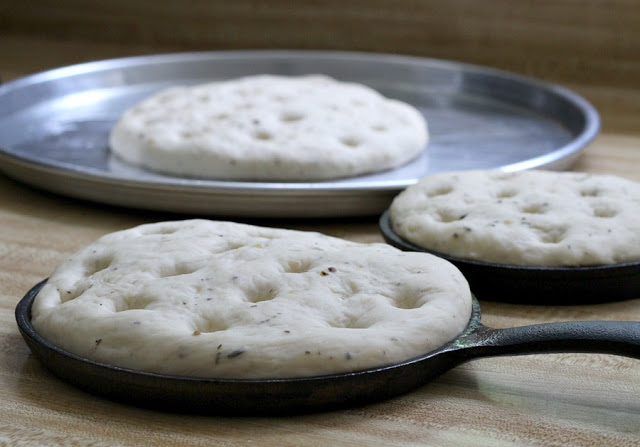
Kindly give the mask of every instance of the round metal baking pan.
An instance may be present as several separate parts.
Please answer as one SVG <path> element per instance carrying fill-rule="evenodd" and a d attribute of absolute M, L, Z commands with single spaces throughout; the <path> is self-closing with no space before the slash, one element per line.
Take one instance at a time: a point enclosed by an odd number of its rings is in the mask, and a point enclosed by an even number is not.
<path fill-rule="evenodd" d="M 450 256 L 425 249 L 404 239 L 393 231 L 389 209 L 381 215 L 379 222 L 380 230 L 386 242 L 403 250 L 430 253 L 450 261 L 461 271 L 468 281 L 472 291 L 479 299 L 527 304 L 553 304 L 560 305 L 597 303 L 640 298 L 640 261 L 619 264 L 569 267 L 541 266 L 526 266 L 499 264 Z"/>
<path fill-rule="evenodd" d="M 29 76 L 0 86 L 0 170 L 10 177 L 48 191 L 77 198 L 122 206 L 163 211 L 246 217 L 330 217 L 380 214 L 398 192 L 430 173 L 448 170 L 496 168 L 513 171 L 532 168 L 567 169 L 599 131 L 599 115 L 588 102 L 568 89 L 515 74 L 477 66 L 433 59 L 384 54 L 320 51 L 294 51 L 274 50 L 182 53 L 136 57 L 99 61 L 60 68 Z M 422 112 L 429 124 L 431 140 L 423 155 L 404 166 L 380 173 L 324 182 L 240 182 L 182 178 L 158 174 L 125 164 L 111 155 L 108 145 L 109 132 L 119 115 L 128 107 L 160 89 L 179 84 L 195 84 L 261 73 L 292 75 L 323 73 L 341 80 L 366 84 L 387 96 L 413 104 Z"/>
<path fill-rule="evenodd" d="M 86 391 L 124 403 L 167 411 L 231 415 L 275 415 L 328 410 L 367 404 L 400 395 L 426 383 L 450 369 L 473 359 L 495 356 L 567 352 L 604 353 L 640 358 L 640 322 L 586 321 L 542 324 L 505 329 L 493 329 L 482 324 L 480 306 L 474 298 L 472 315 L 467 327 L 456 339 L 439 349 L 408 361 L 383 367 L 346 373 L 314 377 L 271 379 L 235 379 L 196 378 L 153 374 L 100 363 L 69 353 L 48 342 L 35 331 L 31 323 L 31 306 L 44 281 L 31 289 L 16 307 L 15 316 L 20 332 L 36 358 L 57 377 Z"/>

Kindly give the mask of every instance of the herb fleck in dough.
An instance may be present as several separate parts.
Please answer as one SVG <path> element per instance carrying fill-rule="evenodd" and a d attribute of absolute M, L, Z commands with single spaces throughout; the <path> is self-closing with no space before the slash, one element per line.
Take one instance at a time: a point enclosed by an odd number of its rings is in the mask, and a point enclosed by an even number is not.
<path fill-rule="evenodd" d="M 350 371 L 393 363 L 427 353 L 453 339 L 467 326 L 471 311 L 471 297 L 467 281 L 452 264 L 428 254 L 402 252 L 385 244 L 362 244 L 313 233 L 204 220 L 190 220 L 149 224 L 106 235 L 70 257 L 55 270 L 34 301 L 32 312 L 34 329 L 53 344 L 82 357 L 137 370 L 186 376 L 231 378 L 299 377 Z"/>

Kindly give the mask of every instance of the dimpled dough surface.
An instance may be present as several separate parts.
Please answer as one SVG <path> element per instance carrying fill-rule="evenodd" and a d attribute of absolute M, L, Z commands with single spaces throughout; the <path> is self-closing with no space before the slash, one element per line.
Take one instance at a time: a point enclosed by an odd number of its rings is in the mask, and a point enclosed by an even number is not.
<path fill-rule="evenodd" d="M 471 295 L 465 279 L 452 264 L 430 255 L 403 252 L 384 244 L 361 244 L 314 233 L 204 220 L 188 220 L 144 225 L 104 236 L 72 256 L 56 269 L 33 303 L 32 316 L 35 330 L 50 342 L 77 355 L 102 362 L 143 371 L 190 376 L 228 378 L 297 377 L 349 371 L 398 362 L 436 349 L 461 333 L 470 319 Z"/>
<path fill-rule="evenodd" d="M 426 177 L 397 196 L 391 206 L 391 218 L 393 230 L 407 241 L 435 252 L 460 257 L 504 264 L 554 266 L 577 266 L 621 263 L 640 260 L 640 184 L 614 176 L 571 172 L 560 172 L 537 170 L 508 173 L 492 170 L 441 173 Z"/>
<path fill-rule="evenodd" d="M 405 103 L 384 97 L 371 88 L 359 84 L 342 82 L 320 75 L 294 77 L 260 75 L 194 86 L 174 87 L 158 93 L 125 111 L 112 130 L 109 143 L 113 152 L 127 162 L 156 171 L 182 176 L 214 179 L 267 181 L 271 180 L 294 181 L 318 180 L 348 177 L 395 168 L 408 162 L 423 152 L 428 140 L 427 126 L 423 116 L 413 107 Z"/>

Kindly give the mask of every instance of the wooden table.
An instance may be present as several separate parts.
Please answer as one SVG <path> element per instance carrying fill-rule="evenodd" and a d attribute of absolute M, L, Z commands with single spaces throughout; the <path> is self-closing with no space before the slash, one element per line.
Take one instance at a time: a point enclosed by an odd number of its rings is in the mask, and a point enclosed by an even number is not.
<path fill-rule="evenodd" d="M 433 382 L 399 398 L 369 406 L 322 414 L 271 418 L 232 418 L 169 414 L 126 406 L 89 395 L 56 379 L 35 360 L 18 332 L 13 313 L 16 304 L 30 287 L 47 276 L 57 264 L 79 248 L 106 233 L 147 222 L 185 217 L 131 210 L 78 201 L 35 190 L 0 175 L 0 445 L 226 445 L 297 446 L 308 445 L 492 445 L 625 446 L 640 445 L 640 361 L 608 355 L 558 354 L 477 360 L 454 369 Z M 155 52 L 157 48 L 6 37 L 0 46 L 0 69 L 5 81 L 37 71 L 90 59 Z M 603 132 L 575 165 L 575 170 L 614 173 L 640 182 L 640 133 L 637 127 L 615 124 L 636 122 L 627 113 L 616 116 L 615 107 L 608 106 Z M 498 328 L 553 321 L 593 319 L 640 320 L 640 303 L 640 299 L 606 304 L 569 307 L 550 307 L 483 302 L 484 323 Z M 258 223 L 319 231 L 359 241 L 381 241 L 375 219 L 311 222 L 287 221 Z M 618 88 L 574 85 L 575 89 L 600 104 L 611 105 L 625 93 Z"/>

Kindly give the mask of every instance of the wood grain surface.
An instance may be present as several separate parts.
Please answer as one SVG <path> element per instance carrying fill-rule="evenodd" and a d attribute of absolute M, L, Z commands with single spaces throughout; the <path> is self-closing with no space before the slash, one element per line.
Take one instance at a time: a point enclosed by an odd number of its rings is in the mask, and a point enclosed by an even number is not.
<path fill-rule="evenodd" d="M 0 446 L 34 445 L 109 446 L 119 445 L 332 446 L 446 445 L 505 446 L 640 446 L 640 360 L 597 354 L 551 354 L 476 360 L 461 366 L 405 396 L 372 405 L 333 412 L 289 417 L 255 418 L 212 417 L 164 413 L 127 406 L 89 395 L 52 377 L 31 354 L 18 331 L 13 314 L 16 304 L 31 286 L 49 275 L 54 267 L 73 252 L 105 233 L 147 222 L 188 217 L 118 208 L 75 200 L 32 189 L 0 175 Z M 509 18 L 525 27 L 525 43 L 537 49 L 532 55 L 549 61 L 566 56 L 575 66 L 543 70 L 546 78 L 565 80 L 567 85 L 592 100 L 603 114 L 603 131 L 574 166 L 575 170 L 616 174 L 640 182 L 640 114 L 638 72 L 638 27 L 616 34 L 613 25 L 628 26 L 640 24 L 640 12 L 631 15 L 632 1 L 600 1 L 540 2 L 542 11 L 534 10 L 528 2 L 493 2 L 506 8 L 494 10 L 500 20 L 495 30 L 483 21 L 488 13 L 475 3 L 456 1 L 449 4 L 467 7 L 457 20 L 480 35 L 475 48 L 494 42 L 511 28 L 501 20 Z M 176 42 L 154 34 L 144 39 L 125 40 L 124 30 L 134 27 L 134 20 L 127 14 L 119 29 L 88 31 L 98 23 L 83 12 L 84 2 L 64 1 L 78 10 L 55 11 L 56 2 L 38 1 L 41 7 L 24 12 L 28 1 L 0 11 L 0 24 L 10 24 L 11 34 L 0 35 L 0 74 L 5 81 L 45 69 L 94 59 L 179 50 L 201 38 L 182 29 Z M 635 300 L 595 305 L 553 307 L 482 302 L 483 320 L 488 326 L 503 327 L 567 320 L 640 320 L 640 296 Z M 317 231 L 359 241 L 381 241 L 375 219 L 344 219 L 328 221 L 250 221 L 254 223 Z M 502 61 L 503 67 L 536 74 L 538 69 L 518 70 L 528 66 L 528 59 L 513 49 L 476 59 L 467 45 L 455 53 L 456 39 L 473 41 L 470 36 L 450 31 L 437 38 L 430 36 L 440 56 L 454 54 L 473 62 Z M 597 46 L 572 52 L 554 39 L 579 40 L 577 17 L 562 15 L 568 6 L 589 8 L 581 18 L 603 32 L 587 36 Z M 416 32 L 419 23 L 437 25 L 437 10 L 408 21 L 406 12 L 388 8 L 369 12 L 374 20 L 381 14 L 392 15 L 389 33 Z M 588 67 L 598 73 L 618 70 L 604 61 L 588 62 L 589 54 L 608 50 L 609 46 L 617 49 L 606 57 L 619 63 L 623 74 L 609 79 L 575 72 L 575 67 Z M 149 11 L 156 3 L 113 1 L 102 14 L 115 24 L 116 13 Z M 47 15 L 65 25 L 82 23 L 92 38 L 81 39 L 50 24 Z M 274 17 L 272 27 L 265 32 L 273 46 L 283 45 L 276 31 L 279 22 Z M 360 17 L 350 3 L 337 26 Z M 261 10 L 262 16 L 278 17 L 285 3 L 277 1 L 272 11 Z M 162 2 L 165 8 L 153 13 L 169 22 L 171 2 Z M 42 27 L 30 34 L 20 27 L 16 17 L 24 17 L 22 24 Z M 543 31 L 554 34 L 534 43 L 531 36 Z M 398 42 L 388 41 L 379 48 L 393 50 Z M 237 22 L 240 18 L 227 6 L 224 12 Z M 305 12 L 298 9 L 302 26 L 307 26 Z M 452 6 L 443 6 L 445 16 L 453 15 Z M 403 1 L 414 8 L 422 8 L 420 2 Z M 204 3 L 192 0 L 195 12 Z M 335 36 L 343 46 L 352 45 Z"/>

